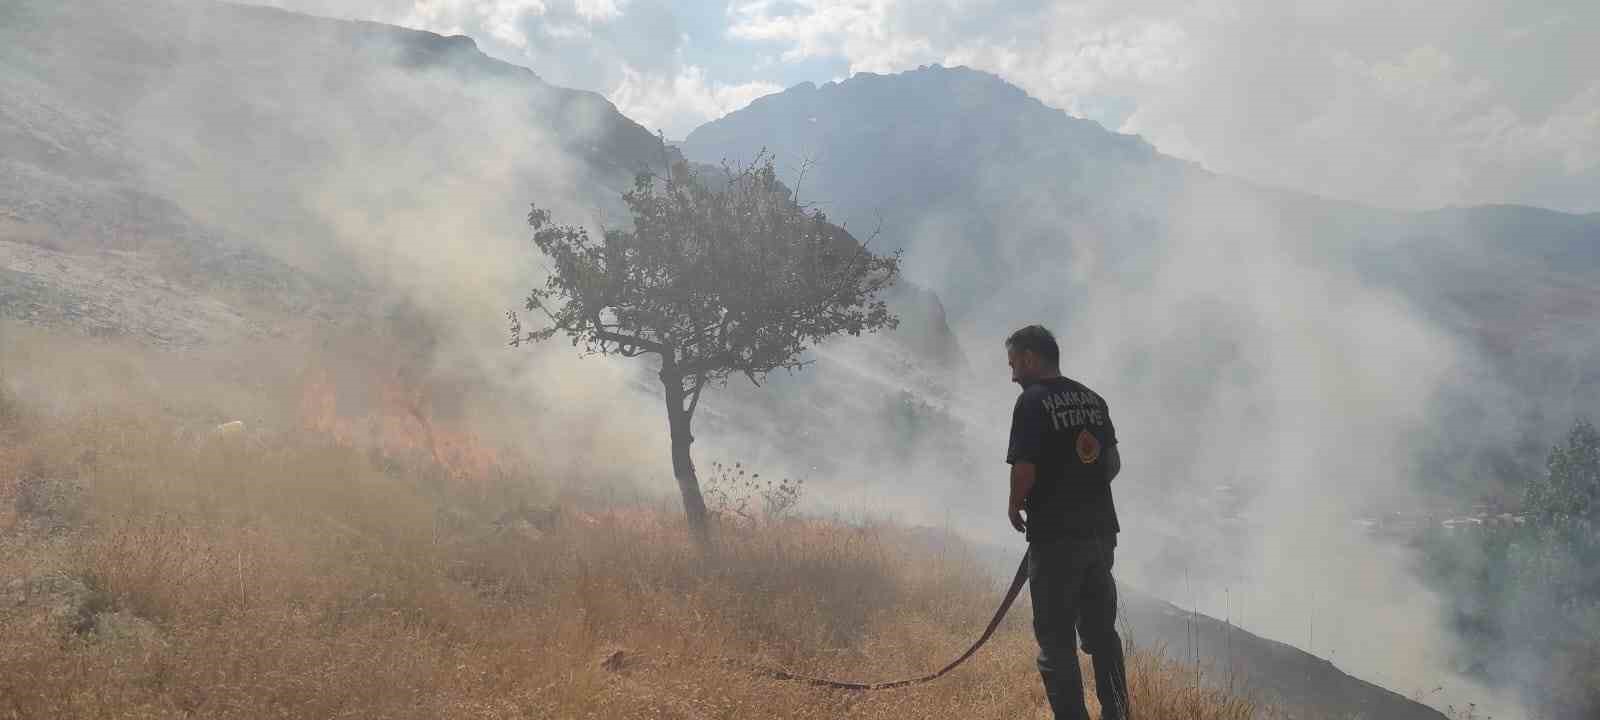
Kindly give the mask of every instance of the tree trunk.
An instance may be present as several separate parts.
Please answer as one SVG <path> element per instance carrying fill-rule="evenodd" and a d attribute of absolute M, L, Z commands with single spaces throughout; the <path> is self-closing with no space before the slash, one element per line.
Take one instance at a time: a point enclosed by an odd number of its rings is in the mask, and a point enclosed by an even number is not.
<path fill-rule="evenodd" d="M 686 396 L 681 377 L 671 376 L 664 372 L 662 376 L 665 391 L 671 441 L 673 469 L 681 494 L 690 531 L 702 550 L 708 551 L 712 548 L 708 522 L 708 514 L 691 456 L 690 449 L 693 439 L 690 427 L 692 418 L 684 404 Z"/>

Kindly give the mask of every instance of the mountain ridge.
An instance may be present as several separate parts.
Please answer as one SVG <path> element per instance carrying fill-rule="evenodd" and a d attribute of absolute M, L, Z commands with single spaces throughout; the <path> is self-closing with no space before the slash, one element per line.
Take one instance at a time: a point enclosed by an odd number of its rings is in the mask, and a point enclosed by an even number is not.
<path fill-rule="evenodd" d="M 1190 161 L 1165 154 L 1137 136 L 1119 134 L 1044 104 L 997 75 L 965 68 L 924 67 L 890 75 L 863 74 L 819 86 L 807 82 L 765 97 L 692 131 L 680 147 L 688 158 L 704 162 L 749 156 L 763 146 L 783 157 L 809 157 L 804 175 L 811 199 L 848 227 L 883 227 L 882 244 L 906 250 L 909 276 L 939 291 L 960 335 L 1012 320 L 985 311 L 1029 294 L 1059 297 L 1040 308 L 1047 315 L 1081 301 L 1081 280 L 1064 284 L 1034 280 L 1041 264 L 1029 258 L 1080 255 L 1094 260 L 1092 274 L 1121 280 L 1156 272 L 1164 249 L 1197 236 L 1264 235 L 1258 245 L 1300 263 L 1351 271 L 1359 282 L 1381 284 L 1463 339 L 1492 362 L 1511 348 L 1554 334 L 1566 346 L 1587 338 L 1573 310 L 1549 311 L 1548 307 L 1600 308 L 1600 213 L 1585 215 L 1511 204 L 1408 210 L 1381 208 L 1219 175 Z M 1581 397 L 1600 403 L 1600 383 L 1591 385 L 1576 367 L 1563 371 Z M 1515 378 L 1520 388 L 1537 382 L 1513 365 L 1497 362 L 1495 372 Z M 1556 352 L 1600 358 L 1600 341 Z M 1497 301 L 1473 294 L 1473 288 L 1506 288 Z"/>
<path fill-rule="evenodd" d="M 324 29 L 332 22 L 347 43 L 371 51 L 392 53 L 391 62 L 398 66 L 420 68 L 445 67 L 464 73 L 481 73 L 485 76 L 531 80 L 541 89 L 553 93 L 557 99 L 552 105 L 580 105 L 577 109 L 563 109 L 551 114 L 558 119 L 567 114 L 583 113 L 590 119 L 600 118 L 605 125 L 590 145 L 615 168 L 627 172 L 637 172 L 644 161 L 655 162 L 662 151 L 655 135 L 619 111 L 611 101 L 598 93 L 549 84 L 531 68 L 507 62 L 484 53 L 470 36 L 445 34 L 364 20 L 347 20 L 324 18 L 273 7 L 237 2 L 220 2 L 215 5 L 248 17 L 254 15 L 264 20 Z M 572 132 L 575 128 L 563 127 L 559 131 Z"/>

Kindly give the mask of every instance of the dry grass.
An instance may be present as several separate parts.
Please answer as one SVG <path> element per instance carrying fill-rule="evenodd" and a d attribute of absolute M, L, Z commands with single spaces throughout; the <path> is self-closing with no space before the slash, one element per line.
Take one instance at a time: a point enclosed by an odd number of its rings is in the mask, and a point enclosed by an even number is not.
<path fill-rule="evenodd" d="M 818 674 L 883 680 L 937 667 L 965 645 L 987 617 L 1001 587 L 956 545 L 938 552 L 903 529 L 803 520 L 721 528 L 721 554 L 710 562 L 692 549 L 672 507 L 605 507 L 538 482 L 531 472 L 504 472 L 466 484 L 423 462 L 401 463 L 300 430 L 214 438 L 175 430 L 171 412 L 102 408 L 47 417 L 0 405 L 0 664 L 0 718 L 975 718 L 1045 718 L 1026 606 L 1009 619 L 993 644 L 945 681 L 875 694 L 832 691 L 763 679 L 722 658 L 745 658 Z M 1239 697 L 1192 688 L 1192 673 L 1145 653 L 1132 655 L 1132 693 L 1143 718 L 1228 719 L 1250 717 L 1253 708 Z"/>

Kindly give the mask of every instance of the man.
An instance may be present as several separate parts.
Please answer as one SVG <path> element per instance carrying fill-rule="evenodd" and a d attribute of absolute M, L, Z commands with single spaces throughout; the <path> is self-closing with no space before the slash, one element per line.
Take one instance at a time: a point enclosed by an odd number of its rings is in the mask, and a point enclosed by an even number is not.
<path fill-rule="evenodd" d="M 1118 526 L 1110 485 L 1121 465 L 1114 428 L 1104 399 L 1085 386 L 1059 374 L 1059 346 L 1050 331 L 1035 324 L 1016 331 L 1005 342 L 1013 380 L 1024 388 L 1014 408 L 1007 461 L 1011 466 L 1011 487 L 1008 512 L 1013 527 L 1027 536 L 1035 635 L 1041 650 L 1037 663 L 1052 711 L 1058 720 L 1088 720 L 1074 634 L 1092 659 L 1102 720 L 1127 720 L 1129 716 L 1123 647 L 1115 626 L 1117 599 L 1112 569 Z"/>

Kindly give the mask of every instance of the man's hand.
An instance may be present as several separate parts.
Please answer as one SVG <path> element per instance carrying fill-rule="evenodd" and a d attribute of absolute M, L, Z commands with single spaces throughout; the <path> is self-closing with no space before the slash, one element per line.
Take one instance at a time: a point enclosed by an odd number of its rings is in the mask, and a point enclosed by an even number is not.
<path fill-rule="evenodd" d="M 1019 533 L 1025 533 L 1027 529 L 1027 523 L 1023 513 L 1023 509 L 1015 505 L 1010 505 L 1008 511 L 1008 513 L 1011 524 Z"/>

